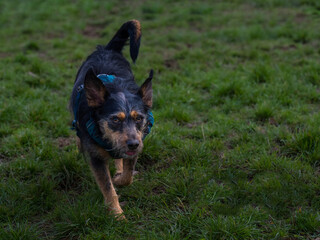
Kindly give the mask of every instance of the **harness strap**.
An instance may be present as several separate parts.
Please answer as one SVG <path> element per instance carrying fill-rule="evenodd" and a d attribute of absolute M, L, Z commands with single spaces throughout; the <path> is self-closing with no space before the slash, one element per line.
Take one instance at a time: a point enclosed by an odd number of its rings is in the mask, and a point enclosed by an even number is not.
<path fill-rule="evenodd" d="M 154 123 L 154 118 L 152 112 L 149 110 L 147 114 L 147 127 L 144 132 L 143 141 L 147 135 L 151 132 L 151 128 L 153 127 Z"/>
<path fill-rule="evenodd" d="M 100 74 L 96 76 L 105 84 L 110 83 L 111 83 L 115 80 L 115 76 L 113 75 L 104 74 Z"/>
<path fill-rule="evenodd" d="M 73 110 L 75 119 L 72 122 L 72 128 L 70 129 L 74 130 L 77 130 L 77 136 L 78 134 L 78 128 L 77 123 L 78 115 L 79 105 L 79 101 L 81 97 L 82 91 L 84 89 L 84 85 L 83 84 L 79 86 L 77 90 L 78 93 L 76 97 L 75 105 Z"/>
<path fill-rule="evenodd" d="M 112 144 L 110 142 L 106 141 L 101 138 L 100 138 L 98 133 L 97 128 L 92 118 L 90 118 L 90 119 L 86 124 L 86 125 L 88 132 L 92 139 L 107 151 L 110 152 L 112 151 Z"/>

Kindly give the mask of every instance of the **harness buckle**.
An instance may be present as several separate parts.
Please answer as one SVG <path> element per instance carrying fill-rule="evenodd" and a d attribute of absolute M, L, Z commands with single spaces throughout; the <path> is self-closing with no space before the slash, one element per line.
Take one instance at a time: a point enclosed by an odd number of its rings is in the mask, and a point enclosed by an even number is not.
<path fill-rule="evenodd" d="M 71 130 L 76 130 L 77 126 L 76 125 L 76 120 L 73 120 L 72 122 L 72 126 Z"/>
<path fill-rule="evenodd" d="M 77 92 L 79 93 L 83 88 L 84 90 L 84 85 L 82 83 L 79 87 L 78 85 Z"/>

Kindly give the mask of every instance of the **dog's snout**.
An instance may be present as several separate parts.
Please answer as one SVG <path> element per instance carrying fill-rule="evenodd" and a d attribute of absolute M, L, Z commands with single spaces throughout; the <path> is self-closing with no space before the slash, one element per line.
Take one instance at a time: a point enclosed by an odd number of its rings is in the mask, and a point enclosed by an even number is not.
<path fill-rule="evenodd" d="M 129 140 L 126 142 L 128 147 L 130 150 L 134 150 L 137 149 L 138 145 L 139 147 L 139 141 L 137 140 Z"/>

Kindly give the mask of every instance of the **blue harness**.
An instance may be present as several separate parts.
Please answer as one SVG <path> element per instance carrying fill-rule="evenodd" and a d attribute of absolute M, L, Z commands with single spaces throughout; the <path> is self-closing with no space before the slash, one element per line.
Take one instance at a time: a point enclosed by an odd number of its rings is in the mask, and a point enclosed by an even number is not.
<path fill-rule="evenodd" d="M 94 121 L 90 115 L 90 119 L 87 121 L 86 126 L 88 132 L 90 136 L 93 140 L 107 151 L 109 152 L 109 153 L 112 157 L 116 157 L 116 153 L 113 151 L 111 142 L 103 139 L 98 135 L 99 131 Z M 79 86 L 77 90 L 78 94 L 77 94 L 73 110 L 74 114 L 74 119 L 72 123 L 72 130 L 76 130 L 78 137 L 80 137 L 80 133 L 79 129 L 77 125 L 78 117 L 79 103 L 82 93 L 83 95 L 84 90 L 84 86 L 83 84 Z M 144 132 L 143 139 L 149 134 L 154 123 L 154 119 L 153 115 L 151 111 L 148 111 L 147 116 L 147 127 Z M 96 76 L 103 82 L 104 85 L 111 83 L 117 78 L 114 75 L 100 74 Z"/>

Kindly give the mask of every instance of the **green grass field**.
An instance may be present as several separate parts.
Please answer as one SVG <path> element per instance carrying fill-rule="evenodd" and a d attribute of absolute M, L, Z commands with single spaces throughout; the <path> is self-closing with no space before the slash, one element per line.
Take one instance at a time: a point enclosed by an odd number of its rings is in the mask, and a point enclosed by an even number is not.
<path fill-rule="evenodd" d="M 320 2 L 316 0 L 239 0 L 217 1 L 212 0 L 194 1 L 123 1 L 1 0 L 0 6 L 0 240 L 29 239 L 280 239 L 319 239 L 320 235 L 320 32 Z M 118 190 L 128 222 L 119 222 L 109 215 L 86 160 L 77 151 L 74 132 L 70 130 L 71 117 L 67 106 L 77 70 L 86 57 L 99 44 L 106 44 L 121 24 L 131 19 L 141 20 L 143 35 L 137 64 L 132 66 L 137 82 L 141 84 L 152 67 L 155 71 L 154 87 L 154 107 L 155 125 L 145 142 L 145 149 L 137 164 L 138 175 L 132 185 Z M 127 47 L 123 52 L 128 58 L 129 52 Z"/>

